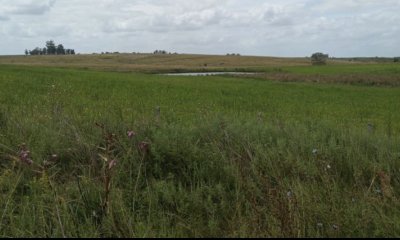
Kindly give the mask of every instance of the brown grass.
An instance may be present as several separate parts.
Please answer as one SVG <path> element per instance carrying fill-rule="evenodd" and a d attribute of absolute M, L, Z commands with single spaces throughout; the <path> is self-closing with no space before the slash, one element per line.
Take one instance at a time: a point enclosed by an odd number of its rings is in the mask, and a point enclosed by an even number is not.
<path fill-rule="evenodd" d="M 385 86 L 400 86 L 400 75 L 396 75 L 390 74 L 386 75 L 380 74 L 363 73 L 339 74 L 304 74 L 284 72 L 272 72 L 268 73 L 262 73 L 254 75 L 244 76 L 247 77 L 268 80 L 278 81 L 285 82 L 298 82 L 321 83 L 327 83 L 331 84 L 335 83 L 346 84 L 358 85 Z"/>
<path fill-rule="evenodd" d="M 391 180 L 390 176 L 383 171 L 379 171 L 377 175 L 379 176 L 381 190 L 384 197 L 388 198 L 392 198 L 393 197 L 393 193 L 391 185 Z"/>
<path fill-rule="evenodd" d="M 400 75 L 390 74 L 350 73 L 324 74 L 308 73 L 310 74 L 299 73 L 282 70 L 287 67 L 304 67 L 311 66 L 310 58 L 285 58 L 273 57 L 239 56 L 205 55 L 183 54 L 169 54 L 165 55 L 143 54 L 91 54 L 88 55 L 46 56 L 0 56 L 0 64 L 66 68 L 87 69 L 105 71 L 132 72 L 155 73 L 203 72 L 222 71 L 259 72 L 261 74 L 245 76 L 241 75 L 240 77 L 245 77 L 287 82 L 302 82 L 335 83 L 354 84 L 392 86 L 400 86 Z M 329 59 L 329 65 L 339 65 L 344 66 L 373 64 L 374 62 L 365 62 L 348 61 L 341 59 Z"/>
<path fill-rule="evenodd" d="M 229 56 L 207 55 L 197 55 L 181 54 L 173 55 L 135 54 L 106 54 L 104 55 L 94 54 L 92 55 L 54 56 L 0 56 L 0 64 L 12 64 L 19 65 L 60 67 L 77 68 L 92 69 L 110 71 L 156 72 L 171 72 L 194 71 L 213 71 L 236 70 L 242 70 L 255 71 L 262 68 L 271 67 L 300 66 L 306 66 L 310 65 L 310 60 L 306 58 L 288 58 L 266 57 L 244 56 Z"/>

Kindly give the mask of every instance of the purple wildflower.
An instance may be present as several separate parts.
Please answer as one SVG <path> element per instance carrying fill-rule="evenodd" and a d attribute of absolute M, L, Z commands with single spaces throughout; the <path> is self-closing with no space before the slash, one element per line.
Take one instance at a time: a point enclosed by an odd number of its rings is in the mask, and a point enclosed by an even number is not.
<path fill-rule="evenodd" d="M 30 157 L 30 151 L 25 149 L 26 148 L 22 149 L 19 153 L 19 157 L 20 161 L 29 165 L 30 165 L 34 162 L 33 161 Z"/>
<path fill-rule="evenodd" d="M 127 131 L 127 135 L 129 139 L 131 139 L 136 136 L 136 133 L 135 132 L 130 130 L 131 131 Z"/>

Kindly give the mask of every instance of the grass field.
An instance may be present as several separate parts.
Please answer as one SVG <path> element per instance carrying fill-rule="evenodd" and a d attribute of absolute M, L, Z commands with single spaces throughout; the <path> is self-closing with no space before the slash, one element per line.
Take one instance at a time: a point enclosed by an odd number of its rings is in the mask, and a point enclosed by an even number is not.
<path fill-rule="evenodd" d="M 400 237 L 400 94 L 396 78 L 400 65 L 386 64 L 335 64 L 317 68 L 308 66 L 306 60 L 288 60 L 264 62 L 250 60 L 225 63 L 229 68 L 262 69 L 266 75 L 248 78 L 225 76 L 201 77 L 181 77 L 145 74 L 137 72 L 196 70 L 202 66 L 181 56 L 180 64 L 154 59 L 146 65 L 128 64 L 119 68 L 118 62 L 88 64 L 78 56 L 76 61 L 65 56 L 64 62 L 49 58 L 48 63 L 35 62 L 34 58 L 0 58 L 0 79 L 0 236 L 5 237 L 217 237 Z M 339 79 L 355 75 L 386 76 L 389 80 L 381 84 L 359 81 L 353 86 Z M 338 81 L 322 81 L 318 84 L 306 81 L 311 76 L 339 76 Z M 307 77 L 269 80 L 268 74 L 285 74 Z M 227 61 L 225 57 L 209 58 L 207 62 Z M 86 56 L 95 61 L 95 56 Z"/>
<path fill-rule="evenodd" d="M 208 55 L 176 54 L 166 55 L 142 54 L 108 54 L 100 55 L 51 56 L 0 56 L 0 64 L 12 64 L 34 66 L 45 66 L 71 68 L 92 69 L 104 71 L 144 72 L 156 73 L 163 72 L 210 71 L 232 71 L 238 69 L 244 69 L 248 71 L 255 71 L 262 70 L 266 66 L 270 67 L 283 66 L 305 66 L 309 65 L 309 60 L 302 58 L 287 58 L 265 57 L 241 56 L 216 56 Z"/>

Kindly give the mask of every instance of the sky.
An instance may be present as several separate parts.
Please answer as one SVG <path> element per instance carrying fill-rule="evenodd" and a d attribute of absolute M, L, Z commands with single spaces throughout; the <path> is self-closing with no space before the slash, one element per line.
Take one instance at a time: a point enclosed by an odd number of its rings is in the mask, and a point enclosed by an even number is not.
<path fill-rule="evenodd" d="M 239 53 L 243 55 L 298 57 L 310 56 L 313 52 L 323 52 L 335 57 L 372 57 L 376 56 L 389 57 L 400 56 L 400 0 L 223 0 L 8 0 L 0 0 L 0 55 L 23 54 L 25 49 L 32 49 L 36 47 L 44 47 L 47 40 L 54 40 L 57 44 L 61 43 L 67 48 L 75 49 L 77 53 L 110 52 L 152 52 L 157 49 L 181 53 L 216 54 Z"/>

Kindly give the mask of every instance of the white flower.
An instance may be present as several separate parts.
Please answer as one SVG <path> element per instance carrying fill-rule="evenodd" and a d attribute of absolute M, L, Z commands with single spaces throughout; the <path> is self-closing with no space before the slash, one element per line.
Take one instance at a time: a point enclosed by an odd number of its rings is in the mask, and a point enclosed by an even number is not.
<path fill-rule="evenodd" d="M 327 169 L 331 169 L 331 165 L 328 164 L 327 167 Z"/>
<path fill-rule="evenodd" d="M 292 191 L 288 191 L 287 193 L 287 197 L 290 198 L 294 195 L 293 194 Z"/>

